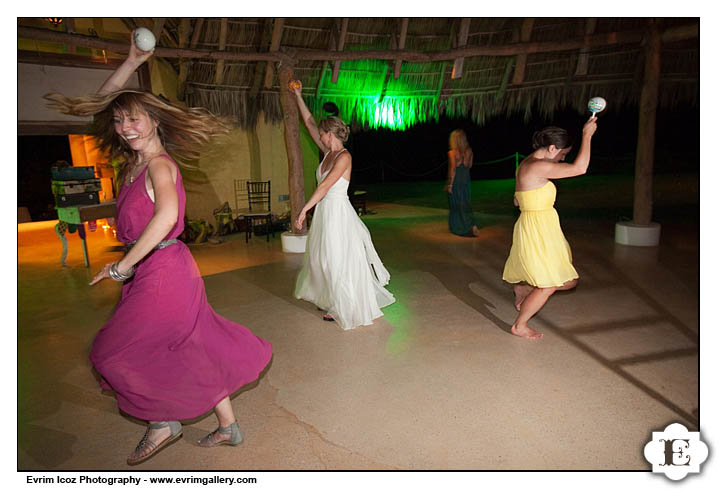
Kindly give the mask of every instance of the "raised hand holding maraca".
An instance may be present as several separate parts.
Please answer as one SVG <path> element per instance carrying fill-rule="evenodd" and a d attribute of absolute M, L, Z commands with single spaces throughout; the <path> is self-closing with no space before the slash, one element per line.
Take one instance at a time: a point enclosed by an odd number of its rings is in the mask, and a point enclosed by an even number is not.
<path fill-rule="evenodd" d="M 584 138 L 590 139 L 597 130 L 597 119 L 594 114 L 587 120 L 583 127 L 582 133 Z"/>
<path fill-rule="evenodd" d="M 149 49 L 145 50 L 141 49 L 136 43 L 137 34 L 140 29 L 137 29 L 132 32 L 130 37 L 131 45 L 128 55 L 128 59 L 139 66 L 153 55 L 154 51 L 154 37 L 153 35 L 150 43 L 143 37 L 139 36 L 143 43 L 142 46 Z M 149 32 L 147 29 L 139 28 L 144 30 Z"/>
<path fill-rule="evenodd" d="M 301 97 L 302 89 L 302 84 L 300 80 L 296 79 L 293 79 L 289 81 L 288 86 L 289 91 L 295 94 L 296 95 Z"/>

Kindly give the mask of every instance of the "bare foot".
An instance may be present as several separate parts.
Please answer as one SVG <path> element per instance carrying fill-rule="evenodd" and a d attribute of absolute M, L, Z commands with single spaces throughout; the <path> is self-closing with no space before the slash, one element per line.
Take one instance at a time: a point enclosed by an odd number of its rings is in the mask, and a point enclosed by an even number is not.
<path fill-rule="evenodd" d="M 326 321 L 332 322 L 336 320 L 329 314 L 325 314 L 324 316 L 323 314 L 323 320 Z"/>
<path fill-rule="evenodd" d="M 473 225 L 472 230 L 473 237 L 474 236 L 478 236 L 480 232 L 480 231 L 476 225 Z"/>
<path fill-rule="evenodd" d="M 544 335 L 535 331 L 527 326 L 522 327 L 518 327 L 514 324 L 511 329 L 511 333 L 517 336 L 535 340 L 541 339 Z"/>
<path fill-rule="evenodd" d="M 534 288 L 528 285 L 514 285 L 515 301 L 515 307 L 517 311 L 521 311 L 520 310 L 521 305 L 528 295 L 532 292 Z"/>

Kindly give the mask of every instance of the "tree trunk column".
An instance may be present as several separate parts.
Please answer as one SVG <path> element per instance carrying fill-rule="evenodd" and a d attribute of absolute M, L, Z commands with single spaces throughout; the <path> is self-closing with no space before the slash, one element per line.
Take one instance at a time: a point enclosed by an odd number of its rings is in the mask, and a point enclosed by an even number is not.
<path fill-rule="evenodd" d="M 639 118 L 638 139 L 635 168 L 633 214 L 633 220 L 616 223 L 615 234 L 615 241 L 620 244 L 633 246 L 654 247 L 659 244 L 660 234 L 660 224 L 651 222 L 653 206 L 653 175 L 655 144 L 655 132 L 660 72 L 660 59 L 661 41 L 657 22 L 654 18 L 651 22 L 644 49 L 645 61 L 643 83 L 639 111 Z M 629 262 L 635 262 L 635 253 Z M 630 253 L 624 250 L 620 253 Z"/>
<path fill-rule="evenodd" d="M 283 110 L 284 134 L 289 166 L 289 186 L 291 217 L 291 233 L 298 233 L 295 224 L 295 220 L 305 203 L 303 168 L 303 158 L 299 136 L 299 118 L 298 109 L 294 95 L 288 91 L 289 82 L 293 77 L 293 67 L 282 61 L 279 68 L 280 102 Z M 302 229 L 306 232 L 307 226 Z"/>
<path fill-rule="evenodd" d="M 655 132 L 660 72 L 660 58 L 661 42 L 658 27 L 654 21 L 648 36 L 645 51 L 645 62 L 644 77 L 639 110 L 639 120 L 638 141 L 635 168 L 633 215 L 633 222 L 638 225 L 647 225 L 651 223 L 653 203 L 653 192 L 652 188 L 655 146 Z"/>

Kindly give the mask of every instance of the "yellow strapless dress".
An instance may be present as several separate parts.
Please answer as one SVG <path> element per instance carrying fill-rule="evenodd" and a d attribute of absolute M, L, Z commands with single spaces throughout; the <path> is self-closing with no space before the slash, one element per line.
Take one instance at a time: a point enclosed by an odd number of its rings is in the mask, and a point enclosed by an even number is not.
<path fill-rule="evenodd" d="M 522 212 L 513 228 L 513 244 L 503 272 L 503 280 L 512 283 L 525 282 L 536 287 L 552 287 L 559 286 L 580 276 L 572 265 L 571 249 L 561 230 L 558 214 L 553 207 L 556 195 L 556 186 L 550 181 L 538 189 L 514 192 Z"/>

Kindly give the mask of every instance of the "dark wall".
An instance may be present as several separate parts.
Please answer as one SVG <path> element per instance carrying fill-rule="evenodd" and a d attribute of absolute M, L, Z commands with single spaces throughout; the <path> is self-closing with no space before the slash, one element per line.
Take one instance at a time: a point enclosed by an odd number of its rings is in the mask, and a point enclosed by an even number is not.
<path fill-rule="evenodd" d="M 50 168 L 58 160 L 72 162 L 68 136 L 18 136 L 18 180 L 17 185 L 18 207 L 24 206 L 28 208 L 33 221 L 37 221 L 57 219 L 57 214 L 54 208 L 54 200 L 51 190 L 51 177 Z"/>

